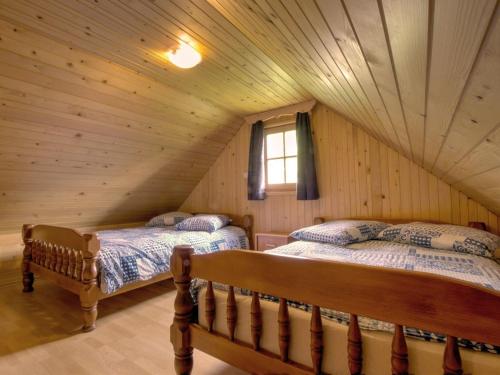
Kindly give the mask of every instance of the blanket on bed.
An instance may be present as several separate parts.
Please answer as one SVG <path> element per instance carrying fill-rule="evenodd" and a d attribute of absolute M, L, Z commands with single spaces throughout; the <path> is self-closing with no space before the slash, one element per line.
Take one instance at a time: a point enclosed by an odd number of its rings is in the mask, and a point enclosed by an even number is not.
<path fill-rule="evenodd" d="M 232 226 L 227 226 L 212 233 L 197 231 L 176 231 L 174 227 L 141 227 L 137 228 L 101 231 L 96 234 L 101 242 L 101 248 L 99 253 L 100 287 L 103 293 L 112 293 L 127 284 L 142 280 L 147 280 L 159 274 L 169 270 L 170 257 L 176 245 L 187 244 L 193 246 L 195 253 L 207 253 L 230 249 L 249 249 L 248 239 L 243 229 Z"/>
<path fill-rule="evenodd" d="M 304 241 L 299 241 L 267 251 L 272 254 L 313 258 L 319 258 L 350 263 L 354 263 L 432 273 L 454 278 L 482 285 L 490 289 L 500 290 L 500 265 L 493 260 L 478 256 L 442 250 L 418 247 L 410 245 L 377 240 L 371 240 L 342 247 L 330 244 Z M 445 342 L 445 335 L 405 326 L 405 335 L 411 337 L 428 341 Z M 361 329 L 392 332 L 394 328 L 393 324 L 364 317 L 358 317 L 359 324 Z M 500 354 L 500 347 L 464 339 L 458 339 L 459 345 L 470 349 Z M 321 308 L 322 317 L 348 325 L 350 314 L 333 310 Z M 297 301 L 289 301 L 290 306 L 311 312 L 311 306 Z M 196 302 L 197 292 L 205 283 L 199 279 L 193 285 L 192 292 Z M 280 302 L 277 297 L 266 295 L 260 295 L 264 299 L 275 302 Z M 252 291 L 235 288 L 235 292 L 250 296 Z M 223 290 L 227 290 L 226 286 L 214 283 L 214 287 Z"/>

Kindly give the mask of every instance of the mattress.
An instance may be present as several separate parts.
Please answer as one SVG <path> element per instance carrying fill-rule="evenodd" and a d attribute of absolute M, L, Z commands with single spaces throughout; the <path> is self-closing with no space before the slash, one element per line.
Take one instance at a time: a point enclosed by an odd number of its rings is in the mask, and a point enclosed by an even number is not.
<path fill-rule="evenodd" d="M 347 360 L 347 326 L 329 319 L 323 319 L 323 332 L 324 348 L 323 371 L 330 374 L 343 375 L 349 375 Z M 391 374 L 391 351 L 392 333 L 369 330 L 362 330 L 363 374 L 370 375 Z M 408 338 L 407 342 L 409 359 L 409 373 L 417 375 L 442 374 L 442 363 L 445 344 Z M 310 357 L 310 314 L 299 309 L 289 308 L 291 338 L 289 352 L 289 358 L 293 361 L 308 366 L 312 365 Z M 487 375 L 497 375 L 500 367 L 500 356 L 471 350 L 461 350 L 464 374 Z M 279 355 L 278 325 L 278 304 L 264 300 L 261 304 L 263 327 L 261 342 L 261 348 Z M 235 333 L 235 338 L 251 345 L 251 296 L 236 295 L 236 299 L 238 315 Z M 225 291 L 215 290 L 216 313 L 214 324 L 214 331 L 228 335 L 228 331 L 226 322 L 227 296 Z M 204 313 L 205 309 L 205 287 L 199 291 L 199 301 L 198 308 L 199 324 L 203 327 L 208 328 Z"/>
<path fill-rule="evenodd" d="M 161 273 L 169 271 L 170 267 L 170 257 L 175 246 L 183 244 L 191 245 L 197 254 L 209 253 L 229 249 L 249 249 L 249 241 L 243 229 L 235 226 L 226 226 L 212 233 L 197 231 L 177 231 L 173 227 L 142 227 L 125 229 L 101 231 L 96 234 L 101 243 L 98 262 L 100 272 L 99 277 L 100 287 L 103 293 L 109 294 L 128 284 L 143 280 L 148 280 Z"/>

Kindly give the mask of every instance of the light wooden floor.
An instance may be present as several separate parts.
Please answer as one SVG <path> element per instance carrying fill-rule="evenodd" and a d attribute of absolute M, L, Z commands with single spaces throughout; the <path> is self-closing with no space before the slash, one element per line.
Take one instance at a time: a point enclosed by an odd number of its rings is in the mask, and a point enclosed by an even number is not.
<path fill-rule="evenodd" d="M 102 301 L 99 306 L 98 328 L 91 333 L 83 334 L 78 331 L 81 320 L 78 297 L 45 281 L 35 281 L 35 293 L 22 294 L 20 284 L 4 286 L 0 288 L 0 375 L 14 375 L 28 374 L 32 375 L 99 374 L 113 375 L 118 374 L 173 374 L 173 354 L 169 338 L 169 326 L 172 320 L 175 289 L 171 281 L 163 282 Z M 220 375 L 243 375 L 243 372 L 200 352 L 195 351 L 195 363 L 193 374 Z"/>

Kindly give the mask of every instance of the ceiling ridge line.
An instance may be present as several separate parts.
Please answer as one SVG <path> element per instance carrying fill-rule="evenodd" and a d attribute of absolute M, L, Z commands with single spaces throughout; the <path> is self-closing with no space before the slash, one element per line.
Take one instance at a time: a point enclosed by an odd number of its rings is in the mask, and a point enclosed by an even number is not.
<path fill-rule="evenodd" d="M 428 121 L 428 105 L 429 99 L 430 79 L 432 56 L 432 51 L 434 31 L 435 2 L 435 0 L 429 0 L 428 24 L 427 37 L 427 59 L 426 64 L 425 100 L 424 111 L 425 115 L 424 120 L 424 125 L 423 138 L 424 140 L 422 150 L 422 155 L 420 161 L 421 166 L 425 166 L 425 152 L 427 143 L 426 141 Z"/>
<path fill-rule="evenodd" d="M 323 98 L 334 97 L 338 104 L 343 103 L 340 106 L 345 112 L 349 113 L 347 103 L 343 97 L 339 94 L 337 88 L 333 87 L 334 93 L 326 91 L 324 88 L 317 84 L 314 79 L 308 78 L 309 82 L 314 86 L 322 93 Z M 312 75 L 323 81 L 323 80 L 317 73 L 312 65 L 307 60 L 307 65 L 312 69 L 313 73 L 307 72 L 308 76 Z M 286 59 L 293 67 L 297 67 L 297 64 L 287 56 Z M 281 31 L 277 25 L 276 27 L 278 31 L 285 40 L 287 39 L 282 30 Z M 301 55 L 293 45 L 289 47 L 293 48 L 298 55 Z M 257 4 L 256 5 L 260 9 L 263 14 L 264 10 Z M 357 117 L 352 115 L 348 117 Z M 331 82 L 329 82 L 329 85 L 332 86 Z M 295 36 L 292 35 L 295 40 Z M 311 95 L 310 91 L 306 90 L 310 93 Z M 316 97 L 316 99 L 320 99 Z"/>
<path fill-rule="evenodd" d="M 378 139 L 382 138 L 385 143 L 393 143 L 389 140 L 391 139 L 382 121 L 378 115 L 364 89 L 356 75 L 338 42 L 332 30 L 323 13 L 315 0 L 314 1 L 316 8 L 328 30 L 334 40 L 337 47 L 343 57 L 358 85 L 367 103 L 372 107 L 372 112 L 367 108 L 357 93 L 355 89 L 351 84 L 340 67 L 338 63 L 324 43 L 317 31 L 313 26 L 309 18 L 303 10 L 299 3 L 296 1 L 297 5 L 305 17 L 316 34 L 319 40 L 335 65 L 351 90 L 361 106 L 366 112 L 371 120 L 375 120 L 374 122 L 379 124 L 379 125 L 383 130 L 383 136 L 378 135 L 376 131 L 374 137 Z M 364 126 L 372 128 L 372 126 L 368 124 Z M 325 61 L 324 62 L 326 66 L 328 66 Z"/>
<path fill-rule="evenodd" d="M 326 74 L 320 66 L 314 62 L 314 65 L 316 65 L 317 69 L 325 79 L 329 82 L 329 86 L 335 90 L 345 102 L 347 104 L 351 102 L 354 107 L 357 107 L 357 109 L 365 118 L 359 123 L 369 123 L 372 121 L 365 121 L 370 118 L 370 117 L 366 110 L 359 106 L 359 103 L 351 95 L 356 93 L 348 91 L 344 85 L 339 79 L 336 74 L 332 71 L 326 63 L 321 55 L 316 48 L 311 42 L 309 38 L 304 34 L 303 35 L 304 37 L 318 56 L 331 75 L 330 77 Z M 301 27 L 297 23 L 286 7 L 280 2 L 281 4 L 290 18 L 298 29 L 302 31 Z M 303 43 L 298 40 L 297 41 L 300 46 L 308 56 L 312 59 L 313 58 L 309 54 L 304 47 Z M 285 22 L 284 25 L 291 34 L 294 35 Z M 342 76 L 341 70 L 335 65 L 339 71 L 341 76 Z M 370 126 L 369 128 L 370 133 L 374 132 L 373 131 Z M 275 9 L 271 6 L 269 7 L 275 11 Z M 350 100 L 348 101 L 344 98 L 346 97 Z M 351 106 L 347 105 L 347 110 Z M 348 86 L 352 89 L 347 82 Z M 341 94 L 342 91 L 344 95 Z"/>
<path fill-rule="evenodd" d="M 410 160 L 414 162 L 414 156 L 413 147 L 410 140 L 410 136 L 408 127 L 408 123 L 406 113 L 404 109 L 398 77 L 397 72 L 395 66 L 393 53 L 392 48 L 390 41 L 387 23 L 383 6 L 382 0 L 377 0 L 378 7 L 381 18 L 385 38 L 388 49 L 391 65 L 392 71 L 394 75 L 397 91 L 402 113 L 404 119 L 405 127 L 410 148 L 409 152 Z"/>
<path fill-rule="evenodd" d="M 370 64 L 369 64 L 359 38 L 350 14 L 345 4 L 345 0 L 340 0 L 340 3 L 349 22 L 350 27 L 353 33 L 362 56 L 368 72 L 369 72 L 372 82 L 382 104 L 383 104 L 384 110 L 390 122 L 391 127 L 397 142 L 395 146 L 399 145 L 398 150 L 404 155 L 405 153 L 395 127 L 394 122 L 390 113 L 387 108 L 387 105 L 381 93 L 377 83 L 374 77 Z M 372 108 L 376 113 L 376 111 L 371 101 L 369 101 Z M 360 85 L 364 92 L 364 89 L 360 83 Z M 343 50 L 339 47 L 343 54 Z M 348 62 L 349 66 L 351 67 L 350 63 Z M 356 74 L 353 75 L 357 78 Z M 348 61 L 347 57 L 345 61 Z M 313 0 L 316 2 L 318 0 Z M 392 138 L 389 136 L 390 140 Z"/>
<path fill-rule="evenodd" d="M 315 64 L 319 70 L 331 84 L 334 89 L 340 93 L 343 92 L 348 98 L 352 105 L 356 107 L 365 118 L 363 123 L 367 120 L 367 123 L 372 123 L 373 118 L 363 104 L 353 88 L 345 77 L 342 71 L 335 60 L 331 55 L 308 18 L 303 11 L 299 4 L 295 1 L 299 9 L 315 34 L 318 40 L 323 46 L 325 51 L 333 62 L 336 69 L 333 70 L 325 60 L 321 53 L 312 42 L 310 38 L 303 32 L 302 27 L 298 24 L 296 20 L 282 2 L 280 2 L 290 18 L 303 35 L 303 36 L 322 62 L 322 64 L 330 74 L 331 76 L 325 73 L 324 69 L 316 63 Z M 367 126 L 376 138 L 376 133 L 372 128 L 371 124 Z M 305 51 L 303 44 L 299 40 L 299 43 L 304 50 Z M 338 84 L 339 88 L 336 87 Z M 306 51 L 308 55 L 310 54 Z"/>

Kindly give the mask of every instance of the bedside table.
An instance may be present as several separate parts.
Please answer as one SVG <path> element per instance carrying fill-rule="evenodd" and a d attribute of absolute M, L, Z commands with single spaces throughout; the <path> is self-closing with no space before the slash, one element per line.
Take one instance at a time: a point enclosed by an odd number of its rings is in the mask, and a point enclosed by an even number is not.
<path fill-rule="evenodd" d="M 294 240 L 289 237 L 287 233 L 257 233 L 255 236 L 255 246 L 257 251 L 262 251 L 269 250 L 275 248 L 279 246 L 285 245 Z"/>

